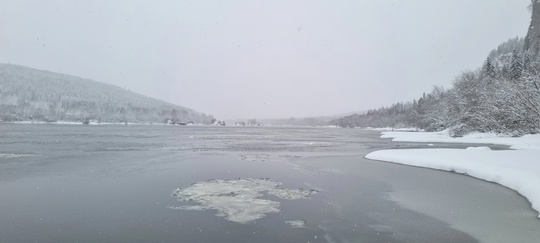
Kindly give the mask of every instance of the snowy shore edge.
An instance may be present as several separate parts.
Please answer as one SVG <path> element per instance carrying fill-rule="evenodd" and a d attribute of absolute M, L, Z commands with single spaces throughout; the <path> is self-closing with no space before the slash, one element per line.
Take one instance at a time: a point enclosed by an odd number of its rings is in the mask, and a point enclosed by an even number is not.
<path fill-rule="evenodd" d="M 375 151 L 366 155 L 367 159 L 383 161 L 460 173 L 484 180 L 500 184 L 516 191 L 529 200 L 533 209 L 540 213 L 540 175 L 540 135 L 528 135 L 521 137 L 506 137 L 499 135 L 478 133 L 459 138 L 451 138 L 446 131 L 441 132 L 382 132 L 381 138 L 391 138 L 395 141 L 406 142 L 425 142 L 432 143 L 436 142 L 451 143 L 486 144 L 497 144 L 510 146 L 511 150 L 492 151 L 487 147 L 470 147 L 466 149 L 400 149 Z"/>

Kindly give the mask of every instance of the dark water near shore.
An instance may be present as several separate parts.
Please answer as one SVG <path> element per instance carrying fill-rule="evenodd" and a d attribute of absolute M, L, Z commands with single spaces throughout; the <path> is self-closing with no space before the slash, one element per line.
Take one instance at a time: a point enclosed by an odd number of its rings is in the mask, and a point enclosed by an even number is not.
<path fill-rule="evenodd" d="M 395 143 L 379 138 L 378 132 L 355 129 L 245 127 L 222 127 L 125 125 L 58 125 L 0 124 L 0 242 L 479 242 L 535 242 L 540 236 L 540 221 L 526 200 L 512 191 L 498 185 L 450 173 L 366 160 L 362 157 L 371 151 L 389 148 L 428 148 L 427 144 L 409 143 Z M 217 216 L 215 210 L 196 211 L 176 210 L 169 207 L 185 204 L 170 195 L 175 189 L 211 179 L 232 179 L 237 178 L 269 178 L 283 183 L 286 188 L 308 188 L 320 191 L 309 199 L 287 200 L 265 195 L 270 200 L 280 202 L 280 212 L 268 214 L 252 223 L 239 224 Z M 305 228 L 293 228 L 284 221 L 306 220 Z M 435 144 L 435 147 L 465 147 L 469 145 Z"/>

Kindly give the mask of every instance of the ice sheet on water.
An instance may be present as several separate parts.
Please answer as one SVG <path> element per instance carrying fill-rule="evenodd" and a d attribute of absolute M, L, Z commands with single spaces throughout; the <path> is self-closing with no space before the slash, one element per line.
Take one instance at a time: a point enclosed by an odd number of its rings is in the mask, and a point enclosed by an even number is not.
<path fill-rule="evenodd" d="M 305 143 L 305 145 L 310 146 L 330 146 L 334 144 L 330 142 L 326 142 L 316 141 L 314 142 L 309 142 Z"/>
<path fill-rule="evenodd" d="M 274 188 L 270 190 L 269 189 L 268 193 L 283 199 L 295 200 L 297 199 L 308 198 L 313 194 L 317 192 L 314 190 L 301 188 L 297 189 L 288 189 L 278 188 Z"/>
<path fill-rule="evenodd" d="M 491 150 L 491 148 L 483 146 L 479 146 L 481 147 L 468 147 L 465 149 L 470 150 Z"/>
<path fill-rule="evenodd" d="M 24 157 L 33 156 L 30 154 L 22 154 L 6 153 L 0 153 L 0 158 L 15 158 Z"/>
<path fill-rule="evenodd" d="M 271 161 L 270 154 L 241 154 L 240 156 L 242 160 L 252 161 L 256 161 L 269 162 Z"/>
<path fill-rule="evenodd" d="M 172 206 L 168 208 L 175 209 L 190 210 L 197 211 L 201 211 L 206 210 L 209 208 L 204 206 L 198 205 L 189 205 L 187 206 Z"/>
<path fill-rule="evenodd" d="M 285 155 L 279 155 L 277 156 L 281 158 L 294 159 L 300 158 L 303 156 L 295 155 L 283 154 Z"/>
<path fill-rule="evenodd" d="M 245 179 L 225 180 L 212 180 L 195 183 L 188 187 L 176 189 L 171 195 L 180 201 L 189 202 L 195 202 L 197 205 L 170 207 L 174 209 L 191 210 L 200 210 L 213 209 L 218 211 L 217 216 L 224 217 L 230 221 L 240 223 L 248 223 L 264 217 L 269 213 L 275 213 L 280 211 L 280 202 L 262 198 L 265 192 L 283 199 L 295 200 L 296 199 L 307 198 L 318 192 L 314 190 L 302 189 L 288 189 L 278 187 L 283 183 L 267 179 L 256 179 L 249 178 Z"/>
<path fill-rule="evenodd" d="M 285 221 L 285 223 L 289 224 L 291 227 L 298 228 L 306 228 L 306 220 L 293 220 L 289 221 Z"/>

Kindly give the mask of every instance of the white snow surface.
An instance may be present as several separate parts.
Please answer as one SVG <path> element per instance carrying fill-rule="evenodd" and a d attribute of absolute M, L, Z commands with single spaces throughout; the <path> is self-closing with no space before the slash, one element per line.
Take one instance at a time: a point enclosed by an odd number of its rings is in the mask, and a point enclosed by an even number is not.
<path fill-rule="evenodd" d="M 506 186 L 516 191 L 528 199 L 534 209 L 540 212 L 540 135 L 528 135 L 521 137 L 508 137 L 492 134 L 473 134 L 459 138 L 451 138 L 446 131 L 441 132 L 383 132 L 382 138 L 393 138 L 393 141 L 424 142 L 464 143 L 497 144 L 509 145 L 514 150 L 505 150 L 493 151 L 487 147 L 470 147 L 466 149 L 404 149 L 375 151 L 365 156 L 369 159 L 385 161 L 408 165 L 430 168 L 461 173 L 474 177 Z"/>
<path fill-rule="evenodd" d="M 249 179 L 223 180 L 212 180 L 196 183 L 186 188 L 179 188 L 174 191 L 172 196 L 177 198 L 179 201 L 194 202 L 198 204 L 171 208 L 175 209 L 192 210 L 201 210 L 214 209 L 218 211 L 217 216 L 224 217 L 230 221 L 245 224 L 264 217 L 268 213 L 275 213 L 280 211 L 280 202 L 270 200 L 262 198 L 265 192 L 279 198 L 293 200 L 297 199 L 308 198 L 318 191 L 306 189 L 293 189 L 279 188 L 282 182 L 273 181 L 269 179 Z"/>
<path fill-rule="evenodd" d="M 494 144 L 509 145 L 511 149 L 528 150 L 540 150 L 540 134 L 531 135 L 527 135 L 520 137 L 513 137 L 492 133 L 474 133 L 461 137 L 454 138 L 450 136 L 447 130 L 439 132 L 398 132 L 394 131 L 382 132 L 381 138 L 393 138 L 392 141 L 401 142 L 430 142 L 453 143 L 489 144 Z"/>

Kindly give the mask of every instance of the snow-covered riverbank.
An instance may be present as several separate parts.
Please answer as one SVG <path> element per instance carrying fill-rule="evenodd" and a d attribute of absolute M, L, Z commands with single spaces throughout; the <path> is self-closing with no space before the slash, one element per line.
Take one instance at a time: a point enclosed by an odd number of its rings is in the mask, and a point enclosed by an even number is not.
<path fill-rule="evenodd" d="M 531 202 L 533 208 L 540 212 L 540 175 L 540 135 L 528 135 L 521 137 L 505 137 L 493 134 L 473 134 L 460 138 L 451 138 L 447 132 L 383 132 L 381 138 L 393 138 L 393 141 L 408 142 L 430 142 L 495 144 L 510 145 L 512 150 L 498 151 L 493 151 L 486 147 L 471 147 L 467 149 L 417 149 L 385 150 L 377 151 L 367 154 L 365 158 L 415 166 L 458 172 L 474 177 L 503 185 L 517 191 Z"/>

